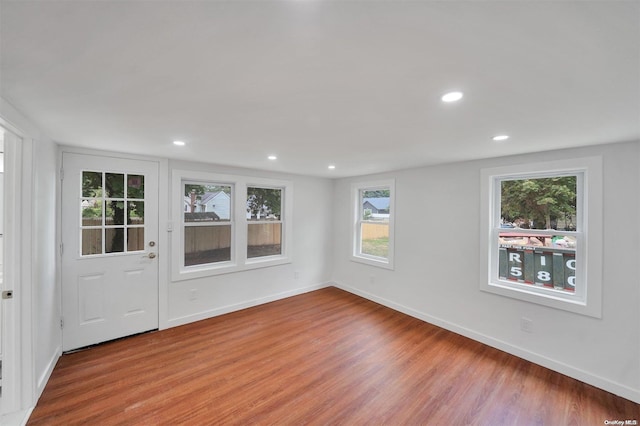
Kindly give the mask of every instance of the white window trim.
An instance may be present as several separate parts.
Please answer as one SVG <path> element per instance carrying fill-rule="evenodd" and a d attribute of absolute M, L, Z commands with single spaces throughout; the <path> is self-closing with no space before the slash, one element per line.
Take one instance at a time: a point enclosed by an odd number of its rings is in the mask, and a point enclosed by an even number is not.
<path fill-rule="evenodd" d="M 351 233 L 352 237 L 351 260 L 360 263 L 392 270 L 394 269 L 394 252 L 395 230 L 395 179 L 387 179 L 387 180 L 356 182 L 352 184 L 351 189 L 352 210 Z M 362 254 L 359 249 L 360 243 L 360 227 L 358 226 L 360 219 L 360 213 L 362 208 L 360 201 L 360 191 L 365 190 L 388 189 L 390 190 L 389 244 L 388 249 L 388 257 L 384 258 Z"/>
<path fill-rule="evenodd" d="M 284 194 L 281 200 L 281 215 L 279 220 L 246 220 L 246 231 L 248 235 L 248 226 L 251 225 L 267 224 L 280 223 L 284 238 L 281 239 L 281 253 L 283 254 L 255 257 L 246 259 L 246 265 L 259 265 L 279 259 L 285 253 L 286 247 L 291 244 L 286 241 L 286 236 L 290 235 L 290 232 L 285 232 L 286 225 L 282 218 L 287 218 L 287 212 L 286 207 L 292 203 L 286 201 L 286 197 L 287 189 L 281 185 L 278 186 L 254 183 L 253 181 L 246 185 L 245 189 L 251 187 L 251 188 L 272 189 L 281 189 Z M 245 255 L 248 245 L 248 237 L 245 246 Z M 244 199 L 246 203 L 247 198 L 246 193 Z M 246 205 L 245 203 L 245 220 L 246 218 Z"/>
<path fill-rule="evenodd" d="M 178 197 L 172 204 L 171 210 L 173 219 L 168 228 L 172 233 L 171 240 L 172 244 L 171 277 L 173 281 L 179 281 L 236 272 L 291 263 L 293 216 L 293 183 L 290 181 L 234 175 L 192 171 L 176 169 L 172 171 L 172 191 L 173 197 Z M 232 236 L 231 261 L 184 267 L 184 232 L 183 219 L 184 215 L 183 196 L 183 184 L 185 182 L 209 182 L 215 184 L 223 184 L 232 186 L 231 216 Z M 246 207 L 247 187 L 263 187 L 278 188 L 283 190 L 282 227 L 282 250 L 280 255 L 267 256 L 247 259 L 247 250 L 248 222 L 246 216 Z"/>
<path fill-rule="evenodd" d="M 236 220 L 234 200 L 236 193 L 235 184 L 229 180 L 229 176 L 219 175 L 220 177 L 224 177 L 225 181 L 212 181 L 209 179 L 180 179 L 180 195 L 184 194 L 184 185 L 205 183 L 213 185 L 225 186 L 229 186 L 231 190 L 230 221 L 225 221 L 199 222 L 186 224 L 184 221 L 184 215 L 185 211 L 181 211 L 181 214 L 177 218 L 180 236 L 179 241 L 179 261 L 178 265 L 181 271 L 195 273 L 203 271 L 208 275 L 207 271 L 221 269 L 236 266 L 236 253 L 235 248 L 236 240 L 235 238 L 237 225 Z M 184 266 L 184 233 L 185 227 L 199 227 L 202 226 L 230 226 L 231 240 L 231 247 L 230 260 L 213 263 L 188 266 Z"/>
<path fill-rule="evenodd" d="M 603 199 L 602 157 L 587 157 L 582 158 L 512 165 L 481 170 L 480 257 L 481 261 L 480 280 L 480 289 L 487 292 L 559 309 L 594 317 L 601 318 L 602 312 Z M 496 227 L 500 220 L 499 181 L 506 178 L 514 178 L 523 179 L 547 176 L 551 174 L 563 175 L 578 174 L 578 214 L 583 215 L 577 219 L 578 226 L 579 244 L 576 251 L 576 280 L 580 288 L 576 288 L 575 294 L 498 279 L 498 241 Z M 545 229 L 539 233 L 549 233 Z"/>

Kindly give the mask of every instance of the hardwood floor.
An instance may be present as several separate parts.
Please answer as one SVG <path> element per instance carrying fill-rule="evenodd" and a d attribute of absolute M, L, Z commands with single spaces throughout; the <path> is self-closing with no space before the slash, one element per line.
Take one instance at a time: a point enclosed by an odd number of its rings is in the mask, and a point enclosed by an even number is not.
<path fill-rule="evenodd" d="M 604 425 L 606 420 L 640 420 L 640 405 L 492 348 L 332 287 L 191 324 L 104 344 L 82 352 L 62 356 L 29 421 L 28 425 L 323 424 L 530 425 Z"/>

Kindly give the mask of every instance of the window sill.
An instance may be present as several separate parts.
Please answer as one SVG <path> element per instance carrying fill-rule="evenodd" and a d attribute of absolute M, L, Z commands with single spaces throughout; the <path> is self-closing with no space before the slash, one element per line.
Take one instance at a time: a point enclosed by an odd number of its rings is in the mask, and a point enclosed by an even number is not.
<path fill-rule="evenodd" d="M 284 256 L 268 256 L 268 257 L 252 259 L 241 265 L 236 263 L 226 262 L 216 265 L 207 265 L 187 267 L 172 276 L 172 281 L 176 282 L 194 279 L 233 273 L 281 265 L 291 263 L 291 258 Z"/>
<path fill-rule="evenodd" d="M 243 269 L 253 269 L 266 267 L 279 265 L 291 263 L 291 259 L 289 257 L 281 255 L 276 255 L 272 256 L 263 256 L 265 257 L 247 259 Z"/>
<path fill-rule="evenodd" d="M 351 255 L 351 261 L 352 261 L 386 269 L 394 270 L 394 266 L 392 261 L 388 259 L 374 257 Z"/>
<path fill-rule="evenodd" d="M 481 290 L 490 293 L 510 298 L 579 314 L 597 318 L 601 318 L 601 312 L 597 306 L 591 305 L 571 294 L 557 290 L 537 286 L 529 284 L 514 283 L 507 281 L 498 280 L 481 285 Z"/>

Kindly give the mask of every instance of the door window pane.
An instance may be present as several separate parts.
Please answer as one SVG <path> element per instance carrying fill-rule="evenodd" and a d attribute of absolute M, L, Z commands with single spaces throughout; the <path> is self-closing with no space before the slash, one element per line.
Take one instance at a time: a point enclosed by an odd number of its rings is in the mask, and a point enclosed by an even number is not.
<path fill-rule="evenodd" d="M 124 174 L 112 173 L 105 173 L 105 182 L 106 192 L 105 196 L 108 198 L 124 198 Z"/>
<path fill-rule="evenodd" d="M 105 225 L 124 225 L 124 201 L 111 201 L 107 203 L 105 217 Z"/>
<path fill-rule="evenodd" d="M 127 211 L 127 225 L 140 225 L 144 224 L 144 201 L 131 201 L 126 205 L 128 206 Z"/>
<path fill-rule="evenodd" d="M 86 199 L 81 201 L 82 214 L 82 226 L 102 226 L 102 207 L 103 205 L 102 200 L 90 199 Z"/>
<path fill-rule="evenodd" d="M 144 199 L 144 175 L 127 175 L 127 197 L 130 199 Z"/>
<path fill-rule="evenodd" d="M 125 243 L 125 228 L 119 228 L 107 228 L 105 231 L 105 249 L 106 253 L 115 253 L 124 252 Z"/>
<path fill-rule="evenodd" d="M 102 254 L 102 229 L 82 229 L 82 255 L 87 255 Z"/>
<path fill-rule="evenodd" d="M 88 171 L 83 171 L 82 176 L 82 197 L 98 197 L 102 196 L 102 172 Z"/>
<path fill-rule="evenodd" d="M 137 227 L 135 228 L 127 228 L 127 251 L 143 251 L 145 246 L 144 233 L 144 227 Z"/>

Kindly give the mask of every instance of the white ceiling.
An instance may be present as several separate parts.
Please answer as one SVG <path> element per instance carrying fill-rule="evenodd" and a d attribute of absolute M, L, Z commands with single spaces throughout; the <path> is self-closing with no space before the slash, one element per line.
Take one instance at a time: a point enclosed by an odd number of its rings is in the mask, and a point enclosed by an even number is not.
<path fill-rule="evenodd" d="M 63 144 L 328 177 L 343 177 L 416 166 L 562 148 L 640 139 L 640 1 L 328 1 L 314 0 L 264 1 L 0 1 L 1 96 L 34 122 L 52 139 Z M 439 96 L 453 89 L 464 91 L 463 101 L 444 105 Z M 512 136 L 507 142 L 493 142 L 491 137 L 502 132 Z M 188 143 L 182 149 L 171 144 L 175 138 Z M 267 161 L 268 154 L 277 154 L 278 161 Z"/>

